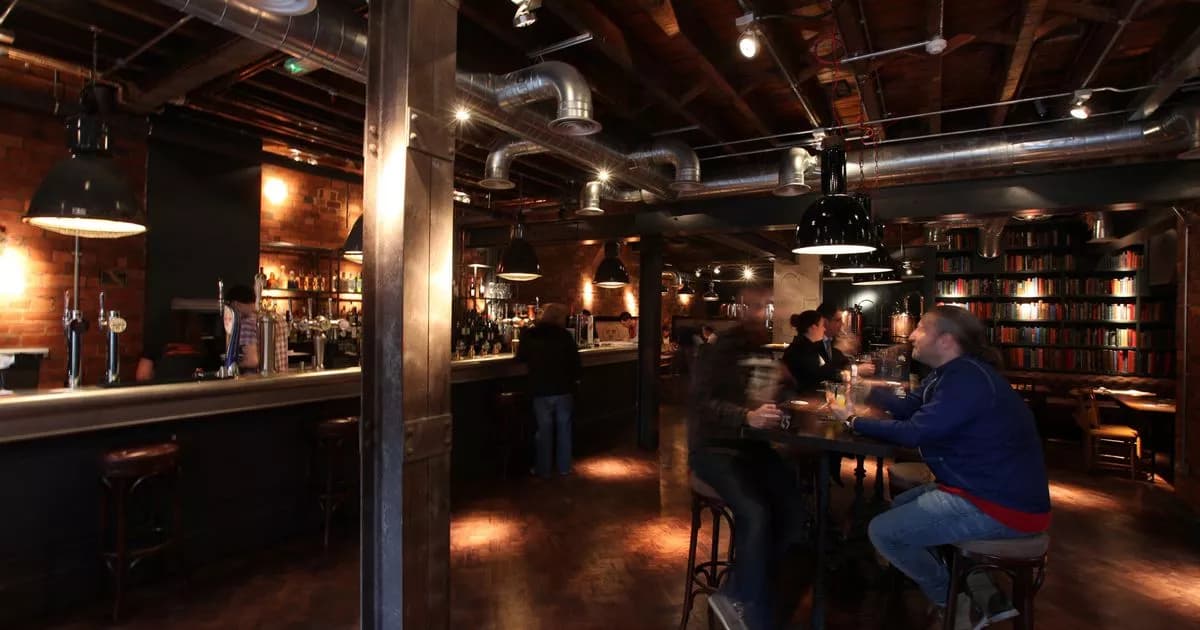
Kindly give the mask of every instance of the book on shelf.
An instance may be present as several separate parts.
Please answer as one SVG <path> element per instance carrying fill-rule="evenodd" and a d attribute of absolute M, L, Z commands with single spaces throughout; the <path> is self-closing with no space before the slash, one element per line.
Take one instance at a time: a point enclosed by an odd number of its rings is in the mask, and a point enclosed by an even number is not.
<path fill-rule="evenodd" d="M 1006 254 L 1004 261 L 1004 270 L 1010 272 L 1034 271 L 1038 272 L 1062 270 L 1073 270 L 1076 266 L 1075 256 L 1071 254 L 1060 255 L 1050 254 Z"/>
<path fill-rule="evenodd" d="M 1136 249 L 1132 248 L 1128 248 L 1113 255 L 1102 258 L 1097 267 L 1100 270 L 1137 270 L 1141 269 L 1144 259 L 1144 254 Z"/>
<path fill-rule="evenodd" d="M 1073 241 L 1073 237 L 1070 233 L 1057 230 L 1048 231 L 1044 230 L 1005 230 L 1003 236 L 1003 243 L 1006 248 L 1039 248 L 1062 247 L 1070 246 Z"/>

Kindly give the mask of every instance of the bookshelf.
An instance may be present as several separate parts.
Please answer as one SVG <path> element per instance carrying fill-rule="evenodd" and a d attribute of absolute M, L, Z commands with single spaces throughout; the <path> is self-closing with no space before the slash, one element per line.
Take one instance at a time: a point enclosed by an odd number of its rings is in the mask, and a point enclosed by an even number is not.
<path fill-rule="evenodd" d="M 1003 251 L 997 259 L 987 260 L 975 254 L 976 230 L 950 231 L 950 248 L 935 252 L 934 303 L 960 306 L 971 311 L 987 325 L 991 342 L 1001 350 L 1008 370 L 1113 376 L 1170 377 L 1174 374 L 1173 294 L 1151 291 L 1145 271 L 1145 245 L 1137 244 L 1109 251 L 1083 243 L 1083 235 L 1063 223 L 1043 226 L 1009 226 L 1002 236 Z"/>

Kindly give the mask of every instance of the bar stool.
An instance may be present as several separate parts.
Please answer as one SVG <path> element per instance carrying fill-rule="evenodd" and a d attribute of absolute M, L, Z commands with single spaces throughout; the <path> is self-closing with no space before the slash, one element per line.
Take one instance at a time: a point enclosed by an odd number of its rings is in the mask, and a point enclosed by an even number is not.
<path fill-rule="evenodd" d="M 317 497 L 323 519 L 323 549 L 328 550 L 332 517 L 337 509 L 348 500 L 352 482 L 343 476 L 345 458 L 352 452 L 357 452 L 359 417 L 342 417 L 319 421 L 315 429 L 318 455 L 320 463 L 320 477 Z"/>
<path fill-rule="evenodd" d="M 889 490 L 893 500 L 901 493 L 908 490 L 934 481 L 935 477 L 930 468 L 922 462 L 898 462 L 887 467 Z"/>
<path fill-rule="evenodd" d="M 733 545 L 734 525 L 732 512 L 715 490 L 692 473 L 689 480 L 692 498 L 692 517 L 683 609 L 680 630 L 686 630 L 696 595 L 701 594 L 708 596 L 716 591 L 733 568 L 734 559 Z M 698 537 L 701 526 L 701 515 L 707 510 L 712 516 L 711 551 L 710 560 L 696 564 Z M 722 519 L 729 528 L 731 543 L 724 560 L 720 560 L 720 530 Z M 715 628 L 715 618 L 709 614 L 709 629 Z"/>
<path fill-rule="evenodd" d="M 178 544 L 182 529 L 181 498 L 177 488 L 180 470 L 178 445 L 174 441 L 106 452 L 100 459 L 100 480 L 102 487 L 100 506 L 101 555 L 112 581 L 113 596 L 112 619 L 118 622 L 125 589 L 127 573 L 145 558 L 170 550 Z M 166 500 L 150 508 L 148 523 L 130 523 L 130 512 L 137 507 L 133 501 L 151 491 L 153 479 L 165 481 Z"/>
<path fill-rule="evenodd" d="M 500 476 L 507 478 L 511 469 L 510 465 L 513 453 L 529 443 L 525 419 L 528 415 L 529 405 L 527 396 L 521 391 L 501 391 L 495 395 L 494 401 L 495 422 L 494 427 L 496 443 L 500 446 L 501 460 Z"/>
<path fill-rule="evenodd" d="M 1044 581 L 1046 556 L 1049 544 L 1049 534 L 1041 533 L 1031 536 L 1009 539 L 966 541 L 952 545 L 951 576 L 950 589 L 945 617 L 945 630 L 953 630 L 958 592 L 962 592 L 962 587 L 972 573 L 983 570 L 999 570 L 1009 575 L 1013 584 L 1012 601 L 1019 614 L 1014 620 L 1015 627 L 1021 630 L 1034 630 L 1034 597 Z"/>

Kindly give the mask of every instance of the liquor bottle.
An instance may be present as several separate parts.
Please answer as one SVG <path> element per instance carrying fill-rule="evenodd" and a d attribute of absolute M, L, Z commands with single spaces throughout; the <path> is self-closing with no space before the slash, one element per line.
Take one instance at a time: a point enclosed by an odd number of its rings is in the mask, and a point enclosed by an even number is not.
<path fill-rule="evenodd" d="M 338 276 L 336 271 L 332 272 L 331 271 L 329 289 L 332 292 L 336 293 L 340 292 L 340 286 Z"/>
<path fill-rule="evenodd" d="M 471 277 L 469 282 L 468 295 L 469 298 L 473 298 L 477 297 L 475 279 L 474 277 Z"/>
<path fill-rule="evenodd" d="M 362 293 L 363 289 L 363 283 L 361 274 L 357 274 L 355 278 L 355 290 L 354 292 L 358 293 Z"/>
<path fill-rule="evenodd" d="M 291 290 L 298 290 L 299 288 L 297 275 L 295 269 L 293 269 L 288 271 L 287 288 Z"/>

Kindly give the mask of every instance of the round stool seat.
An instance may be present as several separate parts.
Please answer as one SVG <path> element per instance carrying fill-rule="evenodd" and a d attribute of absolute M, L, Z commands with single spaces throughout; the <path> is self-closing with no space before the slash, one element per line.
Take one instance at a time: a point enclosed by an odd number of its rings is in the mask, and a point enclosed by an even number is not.
<path fill-rule="evenodd" d="M 177 466 L 179 447 L 176 443 L 167 442 L 138 447 L 109 451 L 103 455 L 101 465 L 103 476 L 109 478 L 135 478 L 169 472 Z"/>
<path fill-rule="evenodd" d="M 1035 560 L 1045 555 L 1048 549 L 1049 541 L 1049 536 L 1046 532 L 1018 538 L 967 541 L 955 543 L 955 547 L 967 553 L 1004 559 L 1021 560 Z"/>
<path fill-rule="evenodd" d="M 324 420 L 320 422 L 316 425 L 316 431 L 319 437 L 324 438 L 331 438 L 346 437 L 356 432 L 358 427 L 359 421 L 359 417 L 343 417 Z"/>
<path fill-rule="evenodd" d="M 931 470 L 926 464 L 919 462 L 902 462 L 887 467 L 889 481 L 894 489 L 903 491 L 935 481 L 935 477 Z"/>
<path fill-rule="evenodd" d="M 712 501 L 719 502 L 724 502 L 718 492 L 708 484 L 702 480 L 694 473 L 690 473 L 690 477 L 689 481 L 692 492 Z"/>
<path fill-rule="evenodd" d="M 1137 439 L 1139 435 L 1138 431 L 1132 427 L 1120 425 L 1101 425 L 1091 429 L 1091 434 L 1096 437 L 1122 439 L 1129 440 Z"/>

